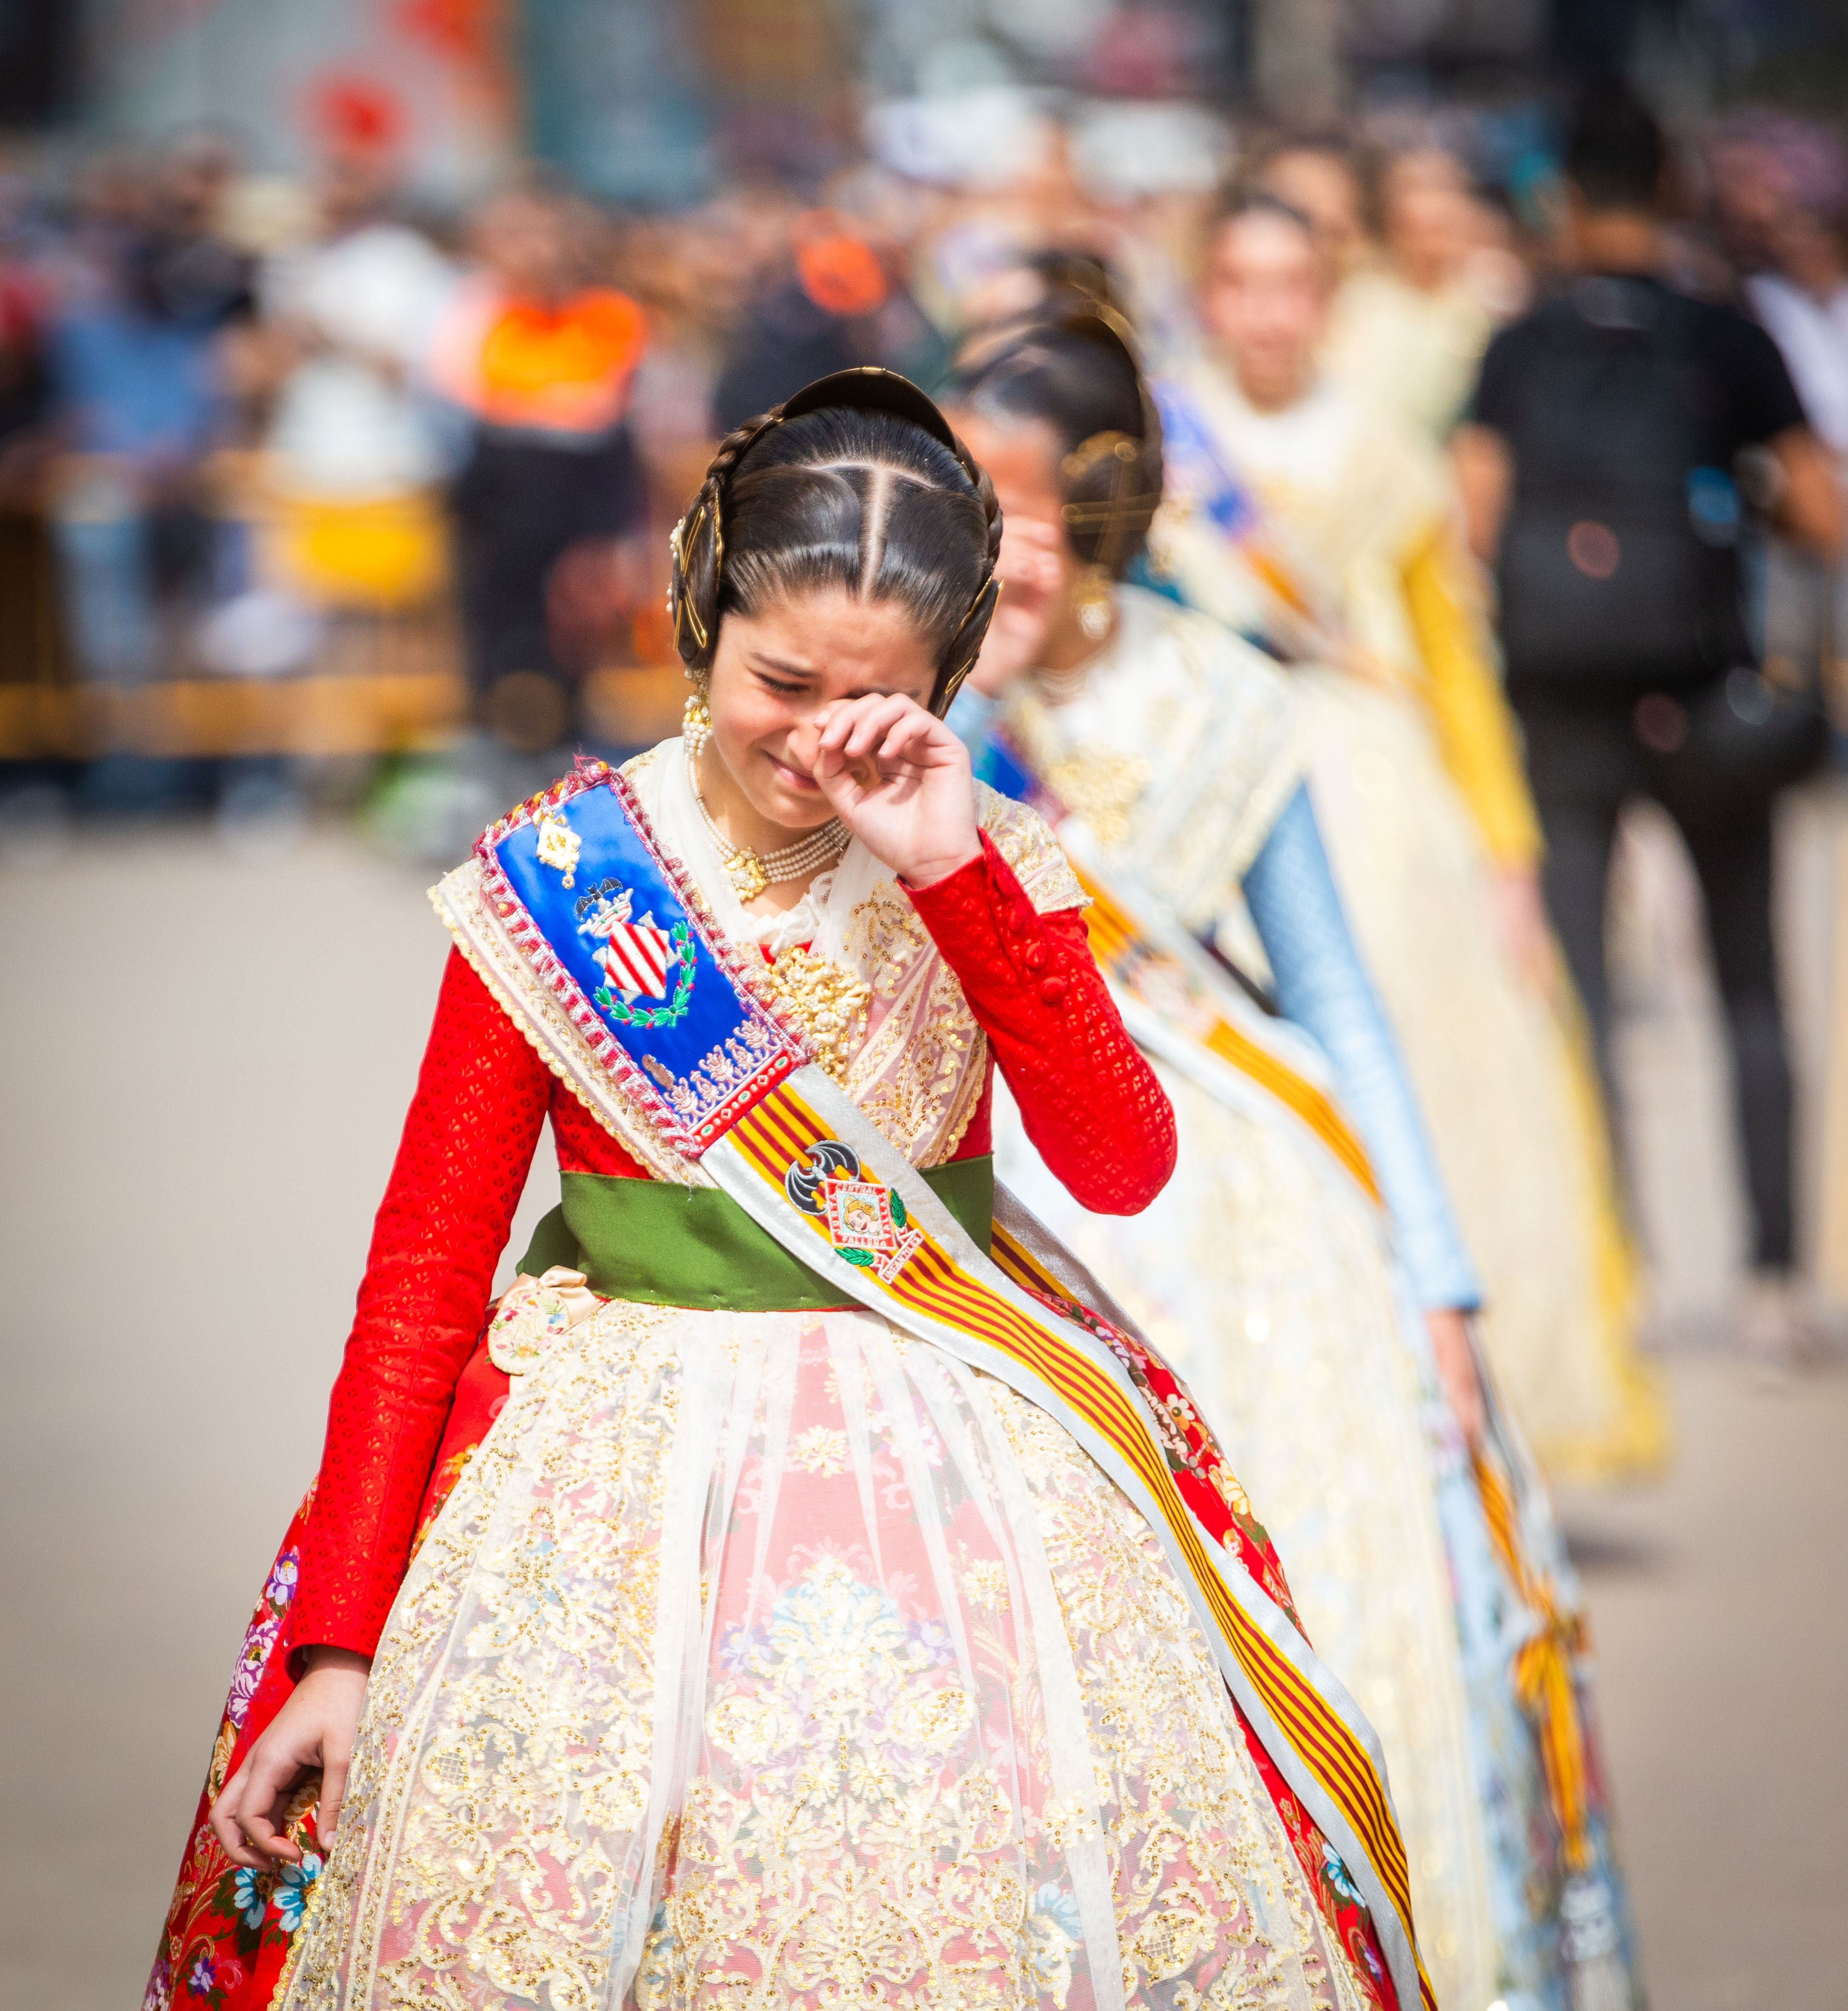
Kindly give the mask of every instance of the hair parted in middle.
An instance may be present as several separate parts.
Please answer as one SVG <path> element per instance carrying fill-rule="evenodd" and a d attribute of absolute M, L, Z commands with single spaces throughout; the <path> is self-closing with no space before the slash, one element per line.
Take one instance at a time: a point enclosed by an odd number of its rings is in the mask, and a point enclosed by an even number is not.
<path fill-rule="evenodd" d="M 1036 419 L 1050 428 L 1060 446 L 1060 485 L 1067 539 L 1079 560 L 1114 578 L 1121 578 L 1141 551 L 1160 501 L 1163 486 L 1162 431 L 1159 412 L 1147 390 L 1128 328 L 1120 315 L 1099 302 L 1028 324 L 953 376 L 944 393 L 949 401 L 1000 422 Z"/>
<path fill-rule="evenodd" d="M 679 654 L 695 678 L 710 671 L 724 614 L 756 613 L 778 596 L 837 589 L 862 600 L 895 600 L 908 611 L 938 667 L 930 708 L 941 715 L 978 656 L 999 591 L 994 577 L 1002 523 L 993 486 L 925 393 L 895 372 L 867 368 L 835 373 L 727 436 L 715 453 L 701 487 L 673 532 L 669 610 Z"/>

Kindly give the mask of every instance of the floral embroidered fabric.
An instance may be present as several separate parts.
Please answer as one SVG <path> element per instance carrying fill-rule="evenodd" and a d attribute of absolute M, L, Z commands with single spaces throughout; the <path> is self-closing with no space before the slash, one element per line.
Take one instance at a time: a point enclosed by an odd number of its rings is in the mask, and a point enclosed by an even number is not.
<path fill-rule="evenodd" d="M 680 2006 L 1362 2006 L 1370 1997 L 1334 1938 L 1180 1589 L 1152 1533 L 1054 1421 L 1000 1386 L 863 1313 L 720 1315 L 615 1304 L 556 1339 L 467 1468 L 413 1565 L 380 1653 L 344 1816 L 283 2001 L 288 2009 L 420 2002 Z"/>
<path fill-rule="evenodd" d="M 645 1177 L 649 1171 L 548 1069 L 513 1021 L 458 954 L 446 968 L 435 1023 L 375 1235 L 345 1362 L 332 1398 L 322 1470 L 323 1511 L 307 1539 L 293 1639 L 371 1651 L 394 1596 L 450 1393 L 480 1333 L 492 1283 L 545 1117 L 550 1112 L 561 1170 Z M 881 1127 L 940 1135 L 941 1115 L 918 1123 L 917 1103 L 947 1101 L 945 1077 L 957 1077 L 961 1155 L 987 1151 L 988 1042 L 1024 1107 L 1046 1113 L 1036 1140 L 1053 1166 L 1101 1213 L 1143 1206 L 1171 1171 L 1174 1142 L 1167 1098 L 1121 1027 L 1086 944 L 1082 914 L 1074 907 L 1042 916 L 990 836 L 981 860 L 905 899 L 889 877 L 868 900 L 876 915 L 859 924 L 875 991 L 923 993 L 908 1013 L 883 1017 L 851 1067 L 850 1081 Z M 995 796 L 1004 831 L 1032 814 Z M 903 1070 L 889 1070 L 880 1057 L 895 1042 L 906 1046 Z"/>

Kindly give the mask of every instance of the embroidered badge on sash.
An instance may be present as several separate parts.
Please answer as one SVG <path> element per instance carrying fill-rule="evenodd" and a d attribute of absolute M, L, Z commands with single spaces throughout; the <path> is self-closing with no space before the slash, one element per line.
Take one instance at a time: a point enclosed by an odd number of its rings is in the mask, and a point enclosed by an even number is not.
<path fill-rule="evenodd" d="M 691 996 L 695 970 L 690 930 L 683 920 L 666 929 L 656 924 L 651 910 L 638 920 L 631 920 L 633 892 L 607 877 L 576 902 L 578 933 L 593 943 L 592 957 L 608 981 L 592 993 L 594 1002 L 617 1024 L 651 1028 L 675 1024 L 684 1016 Z M 638 1007 L 635 1001 L 644 997 L 659 1002 L 656 1008 Z"/>
<path fill-rule="evenodd" d="M 681 868 L 661 858 L 624 778 L 601 763 L 589 762 L 489 828 L 478 846 L 485 892 L 514 949 L 526 959 L 598 1059 L 677 1149 L 696 1158 L 776 1085 L 812 1058 L 797 1034 L 733 977 L 695 913 Z M 575 879 L 585 884 L 575 899 L 562 890 Z"/>
<path fill-rule="evenodd" d="M 574 885 L 574 870 L 581 851 L 582 839 L 557 810 L 542 810 L 534 819 L 538 835 L 536 856 L 540 863 L 561 871 L 563 886 L 568 889 Z"/>
<path fill-rule="evenodd" d="M 787 1198 L 801 1212 L 819 1219 L 836 1251 L 845 1261 L 872 1271 L 884 1283 L 891 1283 L 924 1240 L 920 1233 L 910 1226 L 903 1200 L 896 1190 L 863 1178 L 858 1155 L 841 1142 L 827 1138 L 811 1146 L 804 1160 L 792 1162 L 783 1182 Z"/>

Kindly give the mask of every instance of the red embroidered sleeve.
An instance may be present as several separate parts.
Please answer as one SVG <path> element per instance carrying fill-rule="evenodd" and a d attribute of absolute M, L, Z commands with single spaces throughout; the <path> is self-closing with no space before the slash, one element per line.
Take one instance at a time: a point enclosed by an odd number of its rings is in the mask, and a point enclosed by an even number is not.
<path fill-rule="evenodd" d="M 316 1499 L 303 1544 L 293 1639 L 372 1653 L 405 1568 L 419 1501 L 460 1375 L 480 1335 L 495 1271 L 521 1197 L 549 1102 L 553 1080 L 520 1032 L 459 954 L 452 951 L 401 1143 L 375 1227 L 354 1321 L 333 1391 Z"/>
<path fill-rule="evenodd" d="M 1134 1214 L 1149 1205 L 1172 1174 L 1177 1141 L 1171 1107 L 1153 1073 L 1128 1035 L 1089 950 L 1082 911 L 1069 908 L 1042 915 L 1035 909 L 1007 863 L 984 833 L 982 857 L 926 888 L 907 890 L 940 951 L 956 973 L 1019 1107 L 1025 1130 L 1050 1169 L 1085 1207 L 1100 1214 Z"/>

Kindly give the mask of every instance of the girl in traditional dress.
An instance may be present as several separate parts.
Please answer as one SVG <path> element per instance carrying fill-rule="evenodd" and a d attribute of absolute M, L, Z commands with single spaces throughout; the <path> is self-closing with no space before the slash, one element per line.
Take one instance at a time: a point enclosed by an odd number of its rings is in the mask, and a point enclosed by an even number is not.
<path fill-rule="evenodd" d="M 952 415 L 994 479 L 1008 517 L 1000 570 L 1008 589 L 975 680 L 992 707 L 979 769 L 1046 809 L 1098 898 L 1092 923 L 1105 968 L 1177 1111 L 1180 1160 L 1163 1194 L 1132 1219 L 1100 1216 L 1003 1116 L 996 1134 L 1003 1175 L 1177 1365 L 1258 1493 L 1313 1637 L 1381 1730 L 1411 1850 L 1416 1914 L 1440 2000 L 1459 2011 L 1632 2003 L 1622 1894 L 1593 1796 L 1572 1582 L 1541 1483 L 1478 1373 L 1466 1320 L 1480 1295 L 1392 1036 L 1348 931 L 1309 799 L 1304 708 L 1285 671 L 1216 621 L 1121 579 L 1138 556 L 1162 492 L 1161 426 L 1120 326 L 1107 310 L 1079 312 L 1024 331 L 952 380 Z M 1200 942 L 1261 959 L 1283 1021 L 1269 1020 Z M 1543 1696 L 1533 1677 L 1544 1658 L 1553 1687 Z"/>
<path fill-rule="evenodd" d="M 1147 1347 L 1074 1297 L 1075 1271 L 1045 1240 L 995 1219 L 988 1148 L 996 1063 L 1047 1163 L 1102 1215 L 1146 1206 L 1173 1166 L 1172 1112 L 1108 998 L 1063 852 L 1033 813 L 974 784 L 944 711 L 993 613 L 1000 521 L 992 488 L 922 394 L 883 372 L 829 379 L 727 440 L 675 537 L 674 627 L 698 689 L 684 732 L 617 771 L 590 763 L 500 821 L 433 897 L 456 941 L 332 1404 L 325 1459 L 252 1623 L 149 1994 L 150 2005 L 677 2006 L 1403 2006 L 1430 2002 L 1411 1940 L 1404 1861 L 1370 1733 L 1297 1631 L 1274 1557 L 1182 1388 Z M 489 1284 L 548 1115 L 564 1193 L 491 1321 Z"/>
<path fill-rule="evenodd" d="M 1596 1481 L 1653 1470 L 1665 1453 L 1665 1415 L 1657 1377 L 1637 1354 L 1635 1265 L 1619 1217 L 1598 1090 L 1576 1001 L 1546 922 L 1538 883 L 1539 830 L 1442 465 L 1432 448 L 1320 374 L 1316 360 L 1327 312 L 1324 275 L 1305 222 L 1281 205 L 1262 198 L 1236 208 L 1214 226 L 1202 300 L 1204 347 L 1167 370 L 1157 387 L 1168 440 L 1168 495 L 1154 534 L 1160 561 L 1189 602 L 1235 626 L 1260 631 L 1291 656 L 1310 720 L 1310 785 L 1334 872 L 1403 1051 L 1487 1294 L 1483 1337 L 1516 1415 L 1550 1472 Z"/>

